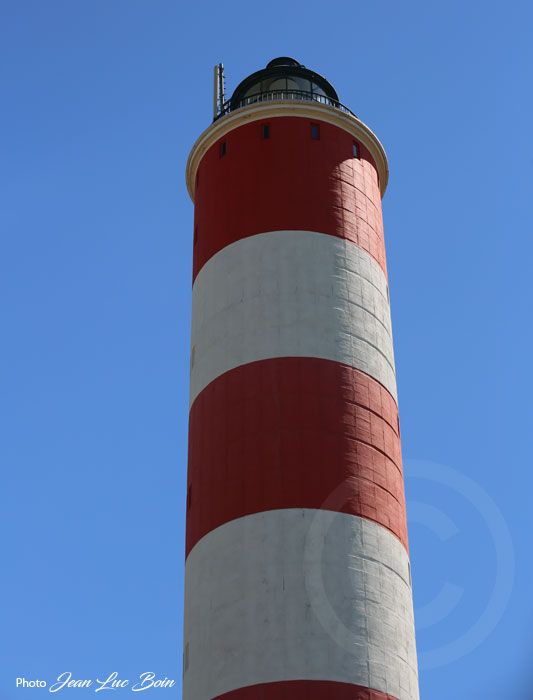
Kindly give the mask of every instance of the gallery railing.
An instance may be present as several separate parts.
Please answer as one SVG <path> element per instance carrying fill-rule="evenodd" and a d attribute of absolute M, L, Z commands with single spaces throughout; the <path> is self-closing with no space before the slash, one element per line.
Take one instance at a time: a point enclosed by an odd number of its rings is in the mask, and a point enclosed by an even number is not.
<path fill-rule="evenodd" d="M 240 108 L 261 102 L 280 101 L 286 100 L 295 101 L 312 101 L 321 104 L 333 107 L 353 116 L 355 116 L 351 110 L 339 102 L 325 95 L 305 91 L 291 90 L 274 90 L 276 91 L 261 92 L 250 95 L 235 103 L 231 100 L 227 100 L 223 105 L 216 118 L 217 119 Z"/>

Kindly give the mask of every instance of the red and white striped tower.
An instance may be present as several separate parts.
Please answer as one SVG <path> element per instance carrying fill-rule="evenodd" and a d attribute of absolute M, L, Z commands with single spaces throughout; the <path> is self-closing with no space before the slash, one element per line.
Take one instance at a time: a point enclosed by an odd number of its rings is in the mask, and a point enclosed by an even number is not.
<path fill-rule="evenodd" d="M 370 129 L 338 102 L 334 88 L 322 77 L 289 58 L 279 58 L 243 81 L 226 104 L 220 98 L 215 120 L 194 144 L 187 166 L 187 184 L 195 206 L 183 688 L 183 700 L 415 700 L 419 697 L 395 374 L 380 196 L 387 185 L 387 160 L 382 146 Z"/>

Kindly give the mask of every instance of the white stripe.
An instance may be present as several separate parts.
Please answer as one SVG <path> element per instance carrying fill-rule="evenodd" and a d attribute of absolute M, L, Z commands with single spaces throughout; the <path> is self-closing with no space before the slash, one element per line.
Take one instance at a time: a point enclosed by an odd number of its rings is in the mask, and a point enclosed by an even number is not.
<path fill-rule="evenodd" d="M 184 700 L 208 700 L 226 692 L 254 684 L 294 680 L 326 680 L 356 684 L 389 693 L 400 700 L 418 700 L 418 690 L 414 630 L 408 556 L 403 546 L 386 528 L 356 516 L 322 510 L 288 509 L 262 512 L 231 521 L 205 535 L 189 554 L 186 565 L 185 616 L 185 643 L 187 662 L 184 672 Z"/>
<path fill-rule="evenodd" d="M 305 231 L 276 231 L 245 238 L 224 248 L 207 262 L 197 276 L 193 289 L 191 369 L 191 403 L 209 383 L 228 370 L 253 361 L 287 356 L 316 357 L 341 362 L 361 370 L 378 380 L 396 397 L 396 388 L 392 338 L 386 278 L 378 263 L 356 244 L 330 235 Z"/>

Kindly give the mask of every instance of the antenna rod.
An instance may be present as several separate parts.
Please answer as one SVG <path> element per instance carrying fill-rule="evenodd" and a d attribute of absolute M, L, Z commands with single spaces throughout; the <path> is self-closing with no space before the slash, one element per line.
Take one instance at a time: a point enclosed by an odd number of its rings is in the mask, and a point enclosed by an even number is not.
<path fill-rule="evenodd" d="M 222 63 L 219 63 L 218 80 L 219 78 L 219 113 L 222 112 L 225 100 L 224 72 L 224 67 Z"/>
<path fill-rule="evenodd" d="M 225 101 L 224 90 L 224 68 L 221 62 L 214 67 L 214 87 L 213 110 L 213 118 L 216 119 L 222 110 Z"/>
<path fill-rule="evenodd" d="M 214 75 L 213 98 L 213 119 L 216 119 L 218 115 L 218 106 L 219 102 L 218 93 L 218 68 L 219 68 L 218 64 L 214 66 Z"/>

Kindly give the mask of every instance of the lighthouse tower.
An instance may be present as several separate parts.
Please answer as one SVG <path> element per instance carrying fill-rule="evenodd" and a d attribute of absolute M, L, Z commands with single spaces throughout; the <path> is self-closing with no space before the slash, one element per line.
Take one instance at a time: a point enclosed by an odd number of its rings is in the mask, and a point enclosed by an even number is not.
<path fill-rule="evenodd" d="M 338 100 L 337 92 L 325 78 L 284 56 L 243 80 L 228 101 L 223 100 L 222 66 L 216 68 L 215 119 L 194 144 L 187 165 L 187 185 L 195 207 L 194 240 L 183 682 L 183 700 L 416 700 L 419 696 L 396 385 L 381 204 L 389 173 L 384 149 L 372 131 Z"/>

